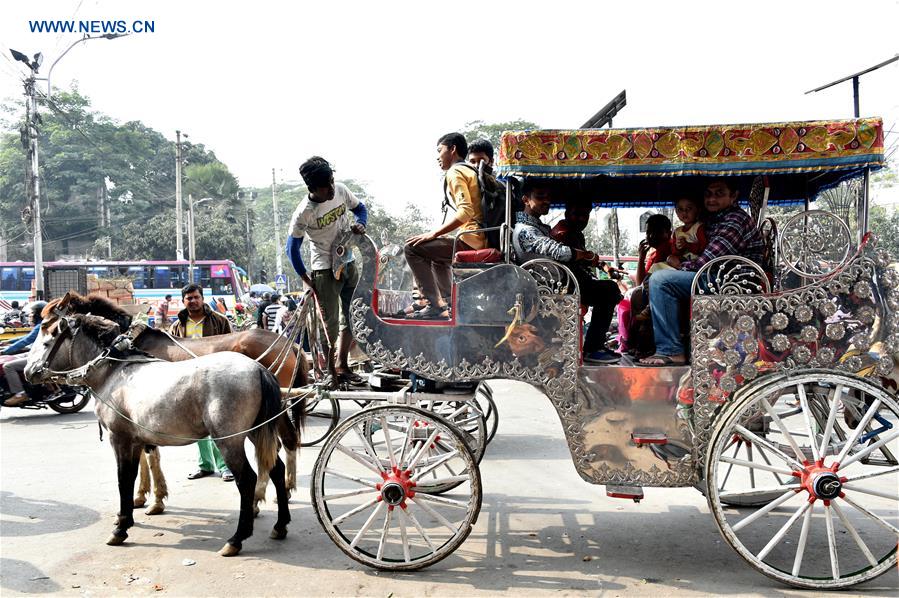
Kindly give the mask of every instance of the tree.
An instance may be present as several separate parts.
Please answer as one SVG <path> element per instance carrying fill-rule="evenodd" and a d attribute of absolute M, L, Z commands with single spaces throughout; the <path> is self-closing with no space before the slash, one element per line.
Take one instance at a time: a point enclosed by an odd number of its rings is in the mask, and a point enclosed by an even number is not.
<path fill-rule="evenodd" d="M 869 212 L 869 229 L 877 235 L 878 241 L 878 246 L 886 249 L 894 261 L 899 261 L 899 211 L 895 207 L 879 206 L 872 206 Z"/>
<path fill-rule="evenodd" d="M 538 125 L 529 121 L 519 119 L 511 121 L 499 123 L 486 123 L 480 120 L 472 121 L 466 124 L 464 128 L 460 131 L 469 143 L 477 139 L 487 139 L 493 146 L 498 158 L 501 136 L 504 131 L 531 129 L 539 129 Z"/>

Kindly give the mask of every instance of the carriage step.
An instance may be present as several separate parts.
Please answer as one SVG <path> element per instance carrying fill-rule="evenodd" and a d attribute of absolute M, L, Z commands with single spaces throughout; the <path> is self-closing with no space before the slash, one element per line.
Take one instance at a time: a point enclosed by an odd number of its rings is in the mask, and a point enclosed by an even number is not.
<path fill-rule="evenodd" d="M 632 440 L 636 445 L 659 444 L 668 444 L 667 434 L 661 432 L 647 431 L 634 431 L 631 435 Z"/>
<path fill-rule="evenodd" d="M 635 502 L 640 502 L 640 500 L 644 498 L 643 488 L 638 486 L 610 485 L 606 485 L 606 495 L 609 497 L 616 498 L 631 499 Z"/>

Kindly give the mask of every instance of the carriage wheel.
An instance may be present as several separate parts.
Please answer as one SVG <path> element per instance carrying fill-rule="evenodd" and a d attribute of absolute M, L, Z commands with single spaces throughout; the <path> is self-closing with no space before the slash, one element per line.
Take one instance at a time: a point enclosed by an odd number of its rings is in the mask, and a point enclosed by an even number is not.
<path fill-rule="evenodd" d="M 467 537 L 478 515 L 481 504 L 481 486 L 478 466 L 465 441 L 447 422 L 421 409 L 403 406 L 380 406 L 367 409 L 345 420 L 325 442 L 313 470 L 311 488 L 313 507 L 324 529 L 341 550 L 358 562 L 382 570 L 415 570 L 434 564 L 453 552 Z M 451 496 L 434 496 L 431 491 L 434 485 L 459 484 Z M 435 481 L 429 475 L 436 470 L 446 471 Z M 448 451 L 436 453 L 434 448 L 441 443 Z"/>
<path fill-rule="evenodd" d="M 843 588 L 872 579 L 895 567 L 899 524 L 899 407 L 894 397 L 870 382 L 854 376 L 820 370 L 801 373 L 764 385 L 728 406 L 716 425 L 706 462 L 707 501 L 723 536 L 743 558 L 763 574 L 793 586 L 817 589 Z M 736 508 L 724 506 L 753 498 L 766 506 L 759 508 Z"/>
<path fill-rule="evenodd" d="M 337 426 L 340 416 L 340 408 L 338 400 L 331 398 L 307 398 L 304 410 L 305 418 L 301 438 L 301 446 L 305 447 L 317 445 L 325 439 Z"/>
<path fill-rule="evenodd" d="M 498 411 L 493 398 L 493 389 L 485 382 L 481 382 L 478 386 L 475 392 L 475 400 L 485 417 L 487 430 L 487 434 L 486 443 L 488 444 L 493 440 L 498 428 Z"/>
<path fill-rule="evenodd" d="M 416 406 L 427 411 L 433 412 L 451 424 L 457 432 L 461 433 L 468 447 L 474 456 L 478 465 L 482 459 L 487 445 L 487 431 L 485 415 L 478 404 L 473 398 L 465 400 L 431 400 L 419 401 Z M 445 450 L 445 447 L 439 447 L 440 450 Z"/>

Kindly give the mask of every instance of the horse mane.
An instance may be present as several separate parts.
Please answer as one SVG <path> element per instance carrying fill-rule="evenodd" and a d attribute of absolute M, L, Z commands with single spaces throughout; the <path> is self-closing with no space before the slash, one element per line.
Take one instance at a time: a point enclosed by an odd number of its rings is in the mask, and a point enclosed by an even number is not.
<path fill-rule="evenodd" d="M 126 311 L 105 297 L 98 295 L 91 295 L 83 296 L 73 291 L 69 291 L 65 297 L 49 302 L 42 312 L 42 317 L 46 319 L 54 314 L 54 310 L 61 304 L 71 312 L 77 314 L 91 314 L 111 321 L 119 326 L 121 332 L 127 331 L 133 319 Z"/>
<path fill-rule="evenodd" d="M 117 323 L 106 318 L 95 314 L 80 314 L 75 318 L 80 322 L 81 330 L 94 340 L 101 346 L 105 348 L 110 346 L 113 342 L 121 333 L 119 326 Z"/>

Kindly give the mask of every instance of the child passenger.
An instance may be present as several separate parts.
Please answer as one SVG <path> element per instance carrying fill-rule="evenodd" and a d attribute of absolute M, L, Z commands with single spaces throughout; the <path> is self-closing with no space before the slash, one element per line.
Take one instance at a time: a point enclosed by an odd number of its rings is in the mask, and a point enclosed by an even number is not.
<path fill-rule="evenodd" d="M 671 246 L 671 255 L 675 255 L 682 261 L 691 261 L 697 259 L 703 252 L 707 244 L 707 240 L 701 220 L 702 206 L 699 199 L 685 196 L 677 200 L 675 204 L 675 212 L 682 225 L 674 229 Z M 664 269 L 670 269 L 663 259 L 660 263 L 656 263 L 649 271 L 650 273 Z"/>

